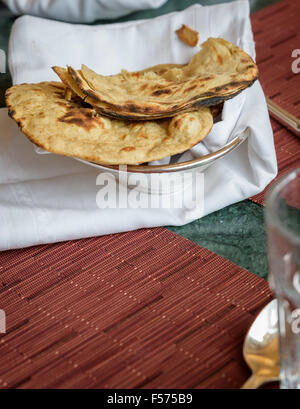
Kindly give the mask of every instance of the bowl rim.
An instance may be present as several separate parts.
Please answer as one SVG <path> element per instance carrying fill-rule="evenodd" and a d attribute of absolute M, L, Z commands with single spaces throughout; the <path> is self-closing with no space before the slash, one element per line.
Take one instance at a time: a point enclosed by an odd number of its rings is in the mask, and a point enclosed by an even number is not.
<path fill-rule="evenodd" d="M 120 173 L 124 172 L 131 173 L 166 173 L 190 170 L 196 168 L 207 165 L 224 156 L 228 153 L 231 152 L 243 143 L 248 137 L 250 133 L 250 129 L 248 126 L 245 130 L 232 139 L 232 140 L 216 151 L 192 160 L 187 161 L 173 164 L 159 165 L 110 165 L 100 164 L 93 162 L 88 161 L 78 158 L 73 158 L 81 162 L 100 169 L 106 169 L 109 171 L 115 171 Z"/>

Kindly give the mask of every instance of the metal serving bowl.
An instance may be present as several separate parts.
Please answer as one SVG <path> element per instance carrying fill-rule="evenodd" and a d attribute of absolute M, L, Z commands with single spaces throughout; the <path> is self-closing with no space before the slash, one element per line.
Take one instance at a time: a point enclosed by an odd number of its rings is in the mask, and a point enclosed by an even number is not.
<path fill-rule="evenodd" d="M 181 183 L 182 178 L 178 178 L 178 183 L 172 184 L 171 190 L 168 182 L 169 176 L 185 172 L 202 172 L 217 161 L 237 148 L 247 139 L 250 133 L 249 128 L 244 129 L 246 130 L 237 136 L 221 148 L 216 151 L 193 160 L 178 163 L 174 163 L 163 165 L 157 165 L 153 166 L 149 165 L 139 165 L 117 166 L 101 165 L 96 163 L 83 160 L 78 158 L 73 158 L 81 162 L 99 169 L 99 171 L 109 173 L 122 183 L 125 180 L 129 180 L 130 175 L 134 175 L 141 174 L 145 175 L 137 187 L 137 190 L 146 193 L 160 194 L 171 193 L 180 189 L 183 187 Z M 151 187 L 150 178 L 160 178 L 162 184 L 154 183 L 155 187 Z"/>

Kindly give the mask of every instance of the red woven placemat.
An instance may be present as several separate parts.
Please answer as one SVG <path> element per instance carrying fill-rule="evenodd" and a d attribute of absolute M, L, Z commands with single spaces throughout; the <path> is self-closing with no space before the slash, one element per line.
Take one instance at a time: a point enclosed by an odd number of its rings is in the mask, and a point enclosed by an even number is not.
<path fill-rule="evenodd" d="M 76 241 L 0 253 L 0 306 L 7 314 L 7 333 L 0 335 L 0 387 L 5 388 L 119 388 L 238 388 L 250 374 L 242 358 L 242 345 L 245 334 L 255 315 L 272 298 L 267 282 L 209 251 L 163 228 L 157 228 Z"/>
<path fill-rule="evenodd" d="M 98 388 L 235 388 L 240 387 L 250 373 L 242 358 L 242 345 L 245 334 L 255 315 L 272 297 L 266 281 L 207 250 L 162 228 L 101 237 L 0 253 L 0 308 L 7 314 L 7 333 L 0 336 L 0 387 L 43 388 Z M 295 90 L 299 79 L 287 72 L 287 64 L 284 55 L 299 44 L 295 23 L 299 2 L 285 1 L 253 15 L 253 23 L 262 82 L 267 95 L 297 116 L 300 107 Z M 298 140 L 273 120 L 273 125 L 280 172 L 295 166 L 298 159 Z M 262 194 L 252 199 L 262 203 Z M 277 77 L 272 74 L 277 66 Z M 276 88 L 281 83 L 281 92 Z M 272 54 L 266 54 L 271 48 Z"/>
<path fill-rule="evenodd" d="M 256 43 L 257 61 L 260 71 L 260 79 L 266 95 L 283 108 L 300 119 L 300 74 L 293 73 L 292 68 L 292 63 L 296 60 L 292 56 L 292 51 L 296 49 L 300 49 L 300 32 L 299 28 L 300 14 L 300 1 L 290 0 L 283 0 L 252 15 L 252 26 Z M 284 173 L 300 165 L 300 139 L 282 126 L 277 121 L 272 120 L 278 164 L 278 177 Z M 263 205 L 265 198 L 265 191 L 252 198 L 252 200 Z"/>
<path fill-rule="evenodd" d="M 300 3 L 298 0 L 283 0 L 271 6 L 266 8 L 252 15 L 251 21 L 256 44 L 257 62 L 260 69 L 260 78 L 265 92 L 268 97 L 288 111 L 298 117 L 300 116 L 300 75 L 292 72 L 292 63 L 296 60 L 292 56 L 292 51 L 300 48 L 300 33 L 299 29 Z"/>
<path fill-rule="evenodd" d="M 271 120 L 274 134 L 275 145 L 278 165 L 278 175 L 263 192 L 251 198 L 251 200 L 255 202 L 260 204 L 264 204 L 265 200 L 266 192 L 273 183 L 282 175 L 290 170 L 294 169 L 300 166 L 300 139 L 285 128 L 281 126 L 277 121 Z"/>

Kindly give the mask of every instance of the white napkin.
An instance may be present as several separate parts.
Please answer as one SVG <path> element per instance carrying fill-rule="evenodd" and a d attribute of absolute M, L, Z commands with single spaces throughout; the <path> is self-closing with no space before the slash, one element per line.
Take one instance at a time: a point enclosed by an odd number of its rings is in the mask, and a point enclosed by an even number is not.
<path fill-rule="evenodd" d="M 62 0 L 2 0 L 13 13 L 18 15 L 25 14 L 73 22 L 79 22 L 83 23 L 92 22 L 98 19 L 116 18 L 130 13 L 136 10 L 140 10 L 160 7 L 167 0 Z"/>
<path fill-rule="evenodd" d="M 0 110 L 0 127 L 1 131 L 0 148 L 0 249 L 6 249 L 125 231 L 146 227 L 169 225 L 182 225 L 214 211 L 258 193 L 275 177 L 277 171 L 273 137 L 264 96 L 259 82 L 231 101 L 226 102 L 222 121 L 214 126 L 213 132 L 207 137 L 205 145 L 201 144 L 186 153 L 188 157 L 215 149 L 249 126 L 251 133 L 247 141 L 239 148 L 213 165 L 205 171 L 204 186 L 204 208 L 201 200 L 191 210 L 189 206 L 165 209 L 163 203 L 160 208 L 136 209 L 111 208 L 99 209 L 96 204 L 96 195 L 99 189 L 95 182 L 100 171 L 69 158 L 55 155 L 39 155 L 34 152 L 33 145 L 18 131 L 15 123 L 7 117 L 6 109 Z M 136 70 L 159 63 L 186 63 L 196 51 L 182 44 L 176 37 L 175 31 L 183 22 L 200 32 L 200 42 L 205 41 L 209 36 L 222 37 L 237 44 L 254 56 L 254 47 L 249 17 L 248 1 L 237 1 L 221 5 L 205 7 L 197 5 L 178 13 L 174 13 L 149 20 L 102 26 L 78 26 L 25 16 L 18 19 L 13 28 L 10 41 L 9 63 L 14 83 L 56 80 L 56 76 L 50 69 L 51 65 L 72 65 L 79 68 L 82 61 L 103 74 L 117 73 L 121 69 Z M 181 193 L 177 192 L 172 199 L 179 203 Z M 192 196 L 191 192 L 185 191 L 185 195 Z"/>

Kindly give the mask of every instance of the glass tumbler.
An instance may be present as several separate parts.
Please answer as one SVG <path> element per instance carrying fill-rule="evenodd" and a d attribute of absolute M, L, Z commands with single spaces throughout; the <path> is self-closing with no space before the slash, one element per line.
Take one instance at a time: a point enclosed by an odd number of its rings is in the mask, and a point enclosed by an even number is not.
<path fill-rule="evenodd" d="M 280 355 L 281 369 L 280 374 L 281 388 L 286 389 L 300 389 L 300 167 L 286 174 L 275 183 L 267 194 L 266 215 L 268 242 L 269 280 L 271 288 L 275 293 L 278 300 L 278 319 L 280 338 Z"/>

